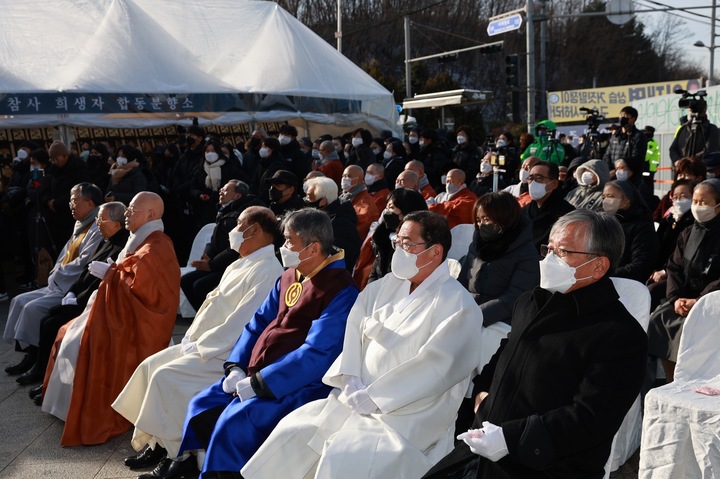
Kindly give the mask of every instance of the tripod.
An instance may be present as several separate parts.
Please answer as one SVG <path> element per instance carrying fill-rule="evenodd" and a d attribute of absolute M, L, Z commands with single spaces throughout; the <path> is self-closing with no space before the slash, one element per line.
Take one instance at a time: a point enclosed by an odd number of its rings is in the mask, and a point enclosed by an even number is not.
<path fill-rule="evenodd" d="M 699 153 L 704 153 L 706 141 L 705 131 L 703 127 L 703 121 L 697 117 L 697 114 L 691 113 L 688 123 L 686 123 L 685 127 L 689 127 L 690 133 L 689 137 L 687 139 L 683 148 L 684 157 L 696 156 Z"/>
<path fill-rule="evenodd" d="M 31 259 L 32 266 L 35 272 L 34 278 L 35 282 L 39 279 L 37 273 L 39 263 L 38 259 L 42 247 L 40 235 L 44 232 L 47 237 L 51 251 L 50 252 L 51 257 L 57 254 L 57 248 L 52 234 L 45 217 L 42 212 L 40 199 L 43 185 L 44 174 L 44 170 L 35 170 L 33 173 L 31 183 L 36 190 L 34 205 L 35 207 L 33 247 L 33 253 Z"/>

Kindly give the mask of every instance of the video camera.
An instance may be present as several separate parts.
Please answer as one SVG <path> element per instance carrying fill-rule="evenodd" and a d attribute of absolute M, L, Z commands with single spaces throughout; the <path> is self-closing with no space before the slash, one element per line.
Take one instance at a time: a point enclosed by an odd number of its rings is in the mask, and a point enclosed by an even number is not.
<path fill-rule="evenodd" d="M 598 134 L 598 129 L 601 123 L 606 118 L 602 115 L 600 115 L 598 109 L 594 108 L 581 107 L 579 110 L 586 113 L 586 120 L 590 133 L 590 137 L 597 137 L 599 133 Z"/>
<path fill-rule="evenodd" d="M 686 90 L 677 89 L 673 92 L 677 94 L 681 94 L 682 96 L 678 103 L 679 108 L 690 109 L 691 112 L 695 113 L 707 110 L 707 103 L 705 99 L 708 93 L 704 90 L 699 90 L 693 93 Z"/>

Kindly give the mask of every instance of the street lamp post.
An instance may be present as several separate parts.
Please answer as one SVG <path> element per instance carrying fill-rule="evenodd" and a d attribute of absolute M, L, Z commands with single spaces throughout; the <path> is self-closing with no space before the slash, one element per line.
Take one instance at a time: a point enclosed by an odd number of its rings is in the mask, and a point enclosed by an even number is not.
<path fill-rule="evenodd" d="M 716 39 L 715 27 L 716 19 L 716 8 L 717 0 L 713 0 L 712 8 L 711 21 L 711 42 L 710 46 L 705 45 L 702 41 L 698 41 L 694 43 L 694 46 L 699 47 L 704 47 L 709 49 L 710 55 L 710 67 L 708 79 L 708 86 L 714 85 L 714 57 L 716 45 L 715 39 Z"/>

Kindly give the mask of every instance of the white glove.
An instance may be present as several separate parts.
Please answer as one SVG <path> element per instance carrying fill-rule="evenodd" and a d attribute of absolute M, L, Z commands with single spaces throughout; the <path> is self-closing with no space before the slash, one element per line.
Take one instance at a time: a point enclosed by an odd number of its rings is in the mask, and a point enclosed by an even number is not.
<path fill-rule="evenodd" d="M 363 389 L 366 387 L 361 381 L 359 377 L 352 375 L 342 375 L 342 378 L 341 378 L 343 386 L 342 390 L 343 394 L 346 398 L 357 391 Z"/>
<path fill-rule="evenodd" d="M 75 294 L 71 292 L 68 292 L 63 298 L 61 301 L 61 305 L 77 305 L 77 298 Z"/>
<path fill-rule="evenodd" d="M 496 462 L 509 454 L 502 429 L 502 428 L 484 420 L 482 429 L 470 430 L 457 436 L 457 440 L 463 440 L 470 448 L 471 452 L 484 457 L 494 462 Z"/>
<path fill-rule="evenodd" d="M 189 337 L 185 336 L 182 339 L 181 344 L 182 348 L 181 349 L 183 355 L 187 355 L 192 353 L 199 352 L 195 341 L 192 341 Z"/>
<path fill-rule="evenodd" d="M 237 395 L 241 402 L 248 400 L 256 396 L 255 392 L 251 385 L 251 380 L 248 376 L 237 383 L 236 387 L 236 391 Z"/>
<path fill-rule="evenodd" d="M 348 396 L 347 401 L 348 406 L 356 413 L 362 415 L 368 415 L 378 410 L 378 407 L 370 397 L 366 389 L 361 389 Z"/>
<path fill-rule="evenodd" d="M 437 202 L 435 198 L 433 197 L 431 197 L 426 200 L 426 202 L 427 206 L 431 206 L 437 204 Z"/>
<path fill-rule="evenodd" d="M 246 374 L 239 368 L 233 368 L 230 372 L 225 378 L 222 385 L 224 392 L 228 394 L 232 394 L 236 391 L 236 387 L 239 381 L 246 378 Z"/>
<path fill-rule="evenodd" d="M 93 261 L 89 264 L 88 269 L 90 274 L 102 280 L 110 266 L 115 262 L 111 258 L 107 258 L 107 262 L 97 261 Z"/>

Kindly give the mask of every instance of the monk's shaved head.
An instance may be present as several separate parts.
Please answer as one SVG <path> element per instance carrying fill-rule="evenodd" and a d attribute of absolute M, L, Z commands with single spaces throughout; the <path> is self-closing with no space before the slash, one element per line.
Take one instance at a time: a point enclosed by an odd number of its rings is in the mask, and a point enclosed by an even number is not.
<path fill-rule="evenodd" d="M 127 230 L 133 233 L 137 231 L 141 226 L 150 221 L 161 219 L 164 212 L 164 204 L 162 198 L 154 192 L 140 192 L 131 200 L 130 204 L 125 213 L 125 226 Z"/>

